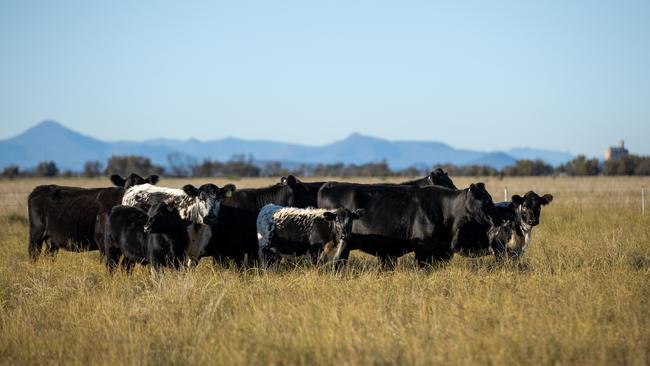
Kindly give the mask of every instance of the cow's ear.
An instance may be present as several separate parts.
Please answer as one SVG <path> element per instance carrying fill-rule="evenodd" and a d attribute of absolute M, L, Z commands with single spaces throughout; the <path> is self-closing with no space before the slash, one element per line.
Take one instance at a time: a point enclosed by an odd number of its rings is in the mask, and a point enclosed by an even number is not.
<path fill-rule="evenodd" d="M 182 187 L 183 190 L 188 196 L 195 197 L 199 195 L 199 191 L 197 188 L 190 184 L 188 184 Z"/>
<path fill-rule="evenodd" d="M 336 219 L 337 215 L 334 213 L 327 211 L 323 213 L 323 217 L 328 221 L 334 221 Z"/>
<path fill-rule="evenodd" d="M 226 184 L 226 185 L 219 189 L 222 197 L 232 197 L 232 196 L 236 189 L 236 186 L 233 184 Z"/>
<path fill-rule="evenodd" d="M 282 177 L 282 178 L 281 182 L 285 185 L 291 187 L 295 186 L 297 180 L 296 179 L 293 175 L 290 175 L 286 177 Z"/>
<path fill-rule="evenodd" d="M 362 217 L 366 214 L 366 210 L 364 209 L 357 209 L 353 211 L 352 210 L 353 217 L 354 219 L 358 219 Z"/>
<path fill-rule="evenodd" d="M 542 205 L 546 205 L 553 201 L 553 196 L 550 194 L 545 194 L 545 195 L 541 197 Z"/>
<path fill-rule="evenodd" d="M 525 200 L 524 199 L 524 198 L 518 195 L 513 195 L 512 197 L 512 201 L 516 206 L 523 204 Z"/>
<path fill-rule="evenodd" d="M 126 180 L 119 175 L 115 174 L 113 175 L 111 175 L 110 178 L 111 182 L 116 186 L 120 187 L 124 187 Z"/>
<path fill-rule="evenodd" d="M 157 184 L 157 183 L 159 180 L 159 176 L 157 175 L 152 175 L 148 177 L 146 181 L 150 184 L 153 185 Z"/>

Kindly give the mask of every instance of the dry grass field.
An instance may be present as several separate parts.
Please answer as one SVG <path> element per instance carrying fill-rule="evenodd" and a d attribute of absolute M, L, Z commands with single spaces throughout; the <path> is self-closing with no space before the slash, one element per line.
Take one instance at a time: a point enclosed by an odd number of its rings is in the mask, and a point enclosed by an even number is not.
<path fill-rule="evenodd" d="M 542 211 L 541 225 L 534 231 L 534 243 L 520 263 L 497 264 L 492 258 L 470 259 L 456 257 L 446 267 L 431 271 L 418 270 L 411 255 L 403 258 L 395 271 L 380 271 L 374 258 L 356 253 L 347 268 L 337 273 L 301 266 L 285 266 L 277 271 L 245 270 L 214 266 L 205 258 L 193 272 L 167 273 L 155 280 L 145 268 L 138 267 L 131 276 L 120 273 L 110 278 L 96 253 L 61 253 L 53 260 L 28 261 L 26 198 L 33 187 L 45 180 L 0 181 L 0 364 L 224 364 L 335 364 L 581 364 L 650 364 L 650 214 L 640 215 L 640 187 L 650 187 L 650 179 L 630 178 L 483 178 L 496 201 L 503 198 L 503 186 L 520 195 L 531 189 L 539 193 L 552 193 L 556 200 Z M 108 179 L 55 179 L 46 182 L 80 186 L 107 186 Z M 268 185 L 277 179 L 216 180 L 217 184 L 232 182 L 242 188 Z M 160 185 L 181 186 L 186 181 L 163 179 Z M 464 178 L 455 180 L 460 188 L 478 179 Z"/>

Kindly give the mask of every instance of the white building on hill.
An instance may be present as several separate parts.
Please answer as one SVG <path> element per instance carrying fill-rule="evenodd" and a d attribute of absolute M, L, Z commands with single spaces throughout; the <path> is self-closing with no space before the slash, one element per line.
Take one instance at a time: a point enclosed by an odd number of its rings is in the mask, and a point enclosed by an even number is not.
<path fill-rule="evenodd" d="M 619 142 L 619 146 L 614 146 L 610 147 L 605 150 L 605 161 L 611 160 L 615 161 L 619 160 L 622 156 L 628 155 L 629 151 L 625 148 L 623 139 Z"/>

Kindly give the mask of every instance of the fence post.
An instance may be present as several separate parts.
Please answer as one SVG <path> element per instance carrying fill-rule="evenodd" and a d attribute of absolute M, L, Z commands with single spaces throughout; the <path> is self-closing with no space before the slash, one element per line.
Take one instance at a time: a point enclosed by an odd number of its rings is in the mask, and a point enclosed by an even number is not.
<path fill-rule="evenodd" d="M 508 201 L 509 200 L 508 197 L 508 190 L 507 186 L 505 187 L 504 188 L 504 201 Z"/>
<path fill-rule="evenodd" d="M 642 187 L 641 192 L 641 207 L 642 215 L 646 214 L 645 213 L 645 187 Z"/>

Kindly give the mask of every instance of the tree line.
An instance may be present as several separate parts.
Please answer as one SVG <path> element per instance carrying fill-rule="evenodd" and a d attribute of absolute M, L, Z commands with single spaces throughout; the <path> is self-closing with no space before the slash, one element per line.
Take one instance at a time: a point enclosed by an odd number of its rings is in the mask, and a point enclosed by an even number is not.
<path fill-rule="evenodd" d="M 113 156 L 104 164 L 99 161 L 87 161 L 81 172 L 66 170 L 61 171 L 53 161 L 43 161 L 32 169 L 22 170 L 16 165 L 6 166 L 0 175 L 4 178 L 29 177 L 95 177 L 113 174 L 127 175 L 133 173 L 145 176 L 153 174 L 175 177 L 250 177 L 281 176 L 291 174 L 300 176 L 339 177 L 370 177 L 415 176 L 427 174 L 430 169 L 414 167 L 402 169 L 391 169 L 386 161 L 362 164 L 301 164 L 288 168 L 277 162 L 268 162 L 256 165 L 252 156 L 237 155 L 225 162 L 207 159 L 199 162 L 175 154 L 168 156 L 167 167 L 155 164 L 148 158 L 141 156 Z M 441 164 L 433 167 L 443 169 L 453 176 L 596 176 L 600 175 L 613 176 L 650 176 L 650 156 L 627 155 L 616 161 L 601 162 L 597 159 L 590 159 L 581 155 L 566 163 L 555 168 L 541 160 L 521 160 L 500 170 L 490 166 Z"/>

